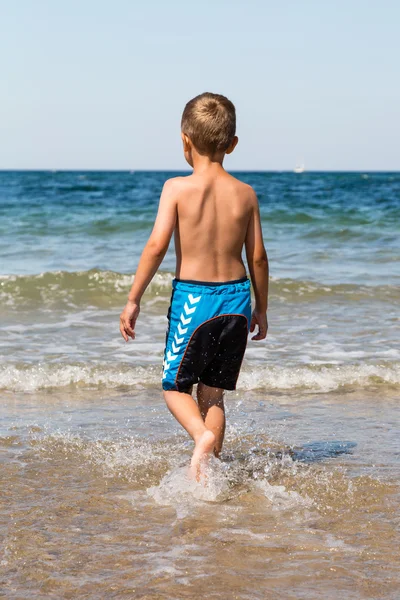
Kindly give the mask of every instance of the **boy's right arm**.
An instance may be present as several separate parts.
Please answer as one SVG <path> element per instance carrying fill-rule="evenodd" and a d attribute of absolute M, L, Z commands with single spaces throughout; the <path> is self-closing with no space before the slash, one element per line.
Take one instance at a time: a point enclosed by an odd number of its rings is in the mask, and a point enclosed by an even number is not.
<path fill-rule="evenodd" d="M 156 272 L 162 261 L 167 251 L 173 231 L 174 231 L 177 217 L 177 210 L 176 195 L 177 189 L 176 180 L 172 179 L 165 183 L 160 199 L 158 212 L 152 232 L 141 256 L 136 272 L 133 284 L 128 297 L 128 301 L 120 316 L 120 332 L 126 342 L 130 338 L 135 339 L 135 326 L 140 310 L 140 302 L 143 294 Z"/>
<path fill-rule="evenodd" d="M 264 246 L 259 207 L 256 195 L 253 190 L 252 209 L 245 240 L 245 244 L 246 256 L 250 273 L 255 299 L 255 306 L 251 321 L 250 330 L 252 333 L 258 324 L 258 333 L 251 338 L 254 340 L 260 340 L 266 338 L 268 327 L 267 315 L 268 301 L 269 265 L 266 251 Z"/>

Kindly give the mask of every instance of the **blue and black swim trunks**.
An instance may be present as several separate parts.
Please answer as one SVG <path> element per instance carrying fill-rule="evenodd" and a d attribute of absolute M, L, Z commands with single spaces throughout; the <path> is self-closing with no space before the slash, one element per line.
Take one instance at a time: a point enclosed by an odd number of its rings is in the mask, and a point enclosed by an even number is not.
<path fill-rule="evenodd" d="M 173 290 L 168 316 L 169 323 L 167 332 L 162 384 L 164 390 L 189 391 L 194 383 L 202 382 L 208 386 L 231 390 L 235 389 L 246 346 L 251 317 L 251 306 L 250 283 L 247 277 L 241 279 L 224 283 L 212 283 L 175 279 L 172 283 Z"/>

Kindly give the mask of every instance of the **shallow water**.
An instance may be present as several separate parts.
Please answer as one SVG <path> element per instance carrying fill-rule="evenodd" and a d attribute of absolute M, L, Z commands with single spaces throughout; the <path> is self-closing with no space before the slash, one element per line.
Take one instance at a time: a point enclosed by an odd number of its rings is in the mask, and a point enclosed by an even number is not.
<path fill-rule="evenodd" d="M 369 393 L 283 394 L 266 395 L 262 392 L 230 393 L 227 398 L 228 426 L 222 461 L 211 461 L 206 488 L 186 478 L 191 445 L 163 405 L 159 392 L 148 390 L 133 393 L 86 391 L 5 395 L 0 443 L 2 457 L 1 482 L 1 579 L 4 598 L 53 597 L 201 598 L 204 594 L 216 598 L 338 598 L 392 598 L 398 598 L 400 557 L 399 548 L 400 469 L 398 440 L 400 406 L 391 393 L 380 399 L 378 389 Z"/>
<path fill-rule="evenodd" d="M 136 343 L 125 344 L 118 333 L 118 319 L 167 173 L 0 173 L 0 590 L 3 598 L 164 598 L 383 599 L 398 600 L 400 584 L 400 454 L 399 239 L 400 176 L 396 174 L 249 173 L 238 175 L 257 189 L 272 272 L 269 335 L 266 343 L 249 342 L 237 391 L 226 395 L 228 430 L 221 461 L 211 460 L 205 488 L 187 479 L 187 470 L 192 444 L 164 406 L 160 391 L 161 366 L 173 265 L 171 251 L 144 298 Z"/>

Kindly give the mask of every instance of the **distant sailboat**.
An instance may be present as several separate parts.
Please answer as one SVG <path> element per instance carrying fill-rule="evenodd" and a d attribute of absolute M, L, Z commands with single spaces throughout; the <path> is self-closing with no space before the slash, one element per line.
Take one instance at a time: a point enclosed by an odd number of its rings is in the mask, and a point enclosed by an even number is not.
<path fill-rule="evenodd" d="M 300 162 L 301 161 L 298 161 L 294 169 L 294 173 L 303 173 L 305 170 L 305 165 L 304 161 Z"/>

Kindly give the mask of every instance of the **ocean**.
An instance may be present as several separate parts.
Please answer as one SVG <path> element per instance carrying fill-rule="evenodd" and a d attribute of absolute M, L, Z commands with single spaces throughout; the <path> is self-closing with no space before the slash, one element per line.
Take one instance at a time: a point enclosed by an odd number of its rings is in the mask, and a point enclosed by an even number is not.
<path fill-rule="evenodd" d="M 227 428 L 222 460 L 211 459 L 206 489 L 186 478 L 192 443 L 164 406 L 161 391 L 162 358 L 174 265 L 173 245 L 144 297 L 135 341 L 126 345 L 119 332 L 119 320 L 142 249 L 151 230 L 164 180 L 180 173 L 150 172 L 0 172 L 0 596 L 6 598 L 160 598 L 320 599 L 399 599 L 400 567 L 400 173 L 240 172 L 236 176 L 254 187 L 258 195 L 271 276 L 268 338 L 262 342 L 249 342 L 237 391 L 226 393 Z"/>

